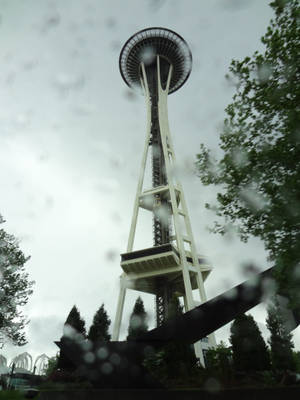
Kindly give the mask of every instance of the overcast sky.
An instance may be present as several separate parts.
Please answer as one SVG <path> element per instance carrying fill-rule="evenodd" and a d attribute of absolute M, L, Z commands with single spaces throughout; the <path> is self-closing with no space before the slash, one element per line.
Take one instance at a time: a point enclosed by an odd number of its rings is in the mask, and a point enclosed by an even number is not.
<path fill-rule="evenodd" d="M 257 239 L 243 245 L 234 237 L 225 239 L 209 233 L 206 227 L 212 225 L 215 216 L 203 208 L 206 202 L 214 201 L 215 190 L 204 188 L 192 172 L 196 154 L 202 141 L 218 154 L 218 136 L 224 115 L 224 109 L 231 99 L 234 89 L 225 79 L 231 59 L 239 59 L 263 49 L 260 40 L 273 13 L 266 0 L 152 0 L 85 0 L 25 0 L 0 0 L 0 58 L 1 62 L 0 97 L 0 212 L 6 220 L 5 229 L 20 239 L 22 250 L 31 257 L 25 267 L 36 283 L 26 311 L 31 321 L 27 328 L 29 344 L 22 348 L 6 347 L 2 353 L 9 358 L 26 350 L 34 356 L 43 353 L 54 355 L 57 349 L 53 342 L 61 337 L 64 322 L 72 306 L 76 303 L 89 328 L 94 313 L 103 301 L 112 321 L 115 315 L 118 290 L 118 278 L 121 273 L 119 254 L 125 252 L 146 128 L 146 113 L 144 99 L 130 91 L 122 80 L 118 67 L 119 53 L 124 42 L 138 30 L 153 26 L 162 26 L 178 32 L 189 43 L 193 56 L 193 68 L 190 78 L 182 88 L 169 97 L 169 120 L 181 177 L 199 253 L 207 255 L 214 267 L 206 286 L 209 299 L 245 279 L 243 264 L 253 262 L 261 269 L 267 268 L 266 255 L 262 244 Z M 127 298 L 123 331 L 124 335 L 137 293 L 132 291 Z M 146 307 L 153 321 L 154 305 L 152 296 L 144 296 Z M 263 306 L 259 306 L 253 312 L 261 327 L 265 317 Z M 151 227 L 142 226 L 139 230 L 139 241 L 148 237 Z M 217 331 L 217 339 L 227 339 L 228 327 Z M 300 344 L 299 329 L 294 338 Z"/>

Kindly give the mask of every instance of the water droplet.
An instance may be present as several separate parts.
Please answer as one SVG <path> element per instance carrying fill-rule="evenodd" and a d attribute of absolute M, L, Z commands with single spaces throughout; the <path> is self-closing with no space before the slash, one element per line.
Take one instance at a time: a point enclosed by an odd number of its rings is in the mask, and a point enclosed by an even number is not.
<path fill-rule="evenodd" d="M 205 382 L 204 389 L 211 393 L 215 393 L 221 390 L 221 385 L 219 381 L 214 378 L 210 378 Z"/>
<path fill-rule="evenodd" d="M 106 362 L 101 366 L 101 370 L 103 373 L 108 375 L 108 374 L 112 373 L 113 369 L 113 366 L 110 364 L 112 363 Z"/>
<path fill-rule="evenodd" d="M 93 363 L 95 359 L 95 355 L 91 352 L 87 352 L 84 356 L 84 358 L 85 362 L 89 363 Z"/>
<path fill-rule="evenodd" d="M 156 55 L 156 53 L 154 48 L 150 46 L 146 46 L 141 53 L 141 62 L 143 62 L 146 66 L 151 64 L 154 62 Z"/>
<path fill-rule="evenodd" d="M 112 364 L 115 365 L 119 365 L 121 361 L 121 359 L 119 355 L 117 353 L 113 353 L 110 358 L 111 359 L 109 359 Z"/>
<path fill-rule="evenodd" d="M 97 352 L 97 356 L 98 358 L 103 360 L 107 358 L 108 354 L 108 350 L 104 347 L 102 347 L 98 349 Z"/>

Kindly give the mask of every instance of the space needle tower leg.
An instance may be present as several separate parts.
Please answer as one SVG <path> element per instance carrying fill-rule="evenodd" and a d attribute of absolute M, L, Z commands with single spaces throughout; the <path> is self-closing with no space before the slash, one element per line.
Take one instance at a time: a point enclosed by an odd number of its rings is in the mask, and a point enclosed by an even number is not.
<path fill-rule="evenodd" d="M 126 287 L 124 278 L 121 275 L 120 280 L 119 296 L 118 298 L 117 309 L 114 323 L 113 328 L 112 339 L 113 341 L 117 341 L 119 340 L 120 330 L 122 319 L 123 314 L 125 297 L 126 293 Z"/>

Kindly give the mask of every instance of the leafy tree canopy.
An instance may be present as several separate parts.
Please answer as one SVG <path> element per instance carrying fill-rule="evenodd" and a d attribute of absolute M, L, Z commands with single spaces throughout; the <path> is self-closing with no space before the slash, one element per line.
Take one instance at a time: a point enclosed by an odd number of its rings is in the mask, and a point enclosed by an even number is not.
<path fill-rule="evenodd" d="M 34 282 L 29 280 L 28 274 L 25 271 L 24 265 L 29 258 L 25 256 L 19 247 L 17 239 L 12 235 L 6 233 L 4 229 L 0 229 L 0 347 L 3 347 L 6 342 L 10 342 L 16 345 L 22 345 L 26 344 L 25 334 L 23 330 L 27 322 L 25 317 L 20 309 L 23 306 L 27 303 L 29 297 L 32 293 L 32 287 Z M 0 214 L 0 224 L 5 222 Z"/>
<path fill-rule="evenodd" d="M 166 383 L 169 380 L 173 380 L 190 377 L 192 375 L 196 373 L 196 362 L 197 362 L 193 346 L 185 343 L 177 342 L 169 342 L 160 350 L 146 358 L 145 365 L 154 375 L 158 379 Z M 167 319 L 172 319 L 184 312 L 177 296 L 173 295 L 170 300 L 168 307 Z"/>
<path fill-rule="evenodd" d="M 288 321 L 284 317 L 284 311 L 280 305 L 278 297 L 273 299 L 273 303 L 269 305 L 268 310 L 268 316 L 266 322 L 268 328 L 270 332 L 270 337 L 268 341 L 270 345 L 271 351 L 271 355 L 272 367 L 276 370 L 292 370 L 296 369 L 296 365 L 293 352 L 294 345 L 292 341 L 292 335 L 287 327 Z"/>
<path fill-rule="evenodd" d="M 52 375 L 57 368 L 57 366 L 59 358 L 59 354 L 56 354 L 56 355 L 49 358 L 48 361 L 48 362 L 44 369 L 43 374 L 44 375 L 48 378 Z"/>
<path fill-rule="evenodd" d="M 215 370 L 220 370 L 224 375 L 229 371 L 231 367 L 232 351 L 222 340 L 216 347 L 212 347 L 207 350 L 205 358 L 206 360 L 206 366 L 208 369 Z"/>
<path fill-rule="evenodd" d="M 214 159 L 208 149 L 201 145 L 201 152 L 197 156 L 197 165 L 200 178 L 205 185 L 219 185 L 220 191 L 217 196 L 217 206 L 207 205 L 207 207 L 215 210 L 218 216 L 224 218 L 222 223 L 217 222 L 213 231 L 223 234 L 234 226 L 245 242 L 251 234 L 263 240 L 271 258 L 277 265 L 277 271 L 282 293 L 287 294 L 293 303 L 300 304 L 299 288 L 300 274 L 296 269 L 300 256 L 300 136 L 300 4 L 298 0 L 275 0 L 270 4 L 275 13 L 275 18 L 271 21 L 266 33 L 261 40 L 266 50 L 261 54 L 257 52 L 241 61 L 233 60 L 230 67 L 230 76 L 236 87 L 236 92 L 233 97 L 233 101 L 226 109 L 227 116 L 220 138 L 220 144 L 223 154 L 219 160 Z"/>
<path fill-rule="evenodd" d="M 161 352 L 162 359 L 167 376 L 171 377 L 187 376 L 191 374 L 196 365 L 196 358 L 194 348 L 195 346 L 184 343 L 179 342 L 175 343 L 169 342 L 163 349 L 162 354 Z M 179 315 L 183 314 L 183 307 L 180 303 L 179 298 L 173 294 L 169 303 L 168 308 L 168 319 L 172 319 Z"/>
<path fill-rule="evenodd" d="M 240 371 L 261 371 L 270 369 L 270 358 L 266 344 L 256 323 L 251 315 L 241 314 L 236 318 L 231 326 L 231 332 L 230 341 L 232 346 L 233 362 L 235 370 Z"/>
<path fill-rule="evenodd" d="M 103 303 L 101 306 L 95 314 L 93 320 L 93 322 L 89 330 L 88 337 L 88 339 L 94 342 L 95 341 L 109 341 L 111 337 L 109 333 L 109 328 L 111 321 L 108 316 Z"/>

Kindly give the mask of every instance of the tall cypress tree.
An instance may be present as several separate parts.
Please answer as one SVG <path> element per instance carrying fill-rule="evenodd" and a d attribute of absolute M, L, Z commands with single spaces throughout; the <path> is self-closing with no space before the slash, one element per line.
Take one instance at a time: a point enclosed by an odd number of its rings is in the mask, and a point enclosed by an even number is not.
<path fill-rule="evenodd" d="M 74 305 L 71 310 L 65 322 L 64 327 L 64 336 L 70 337 L 73 338 L 78 337 L 78 335 L 80 335 L 84 337 L 86 337 L 86 333 L 85 322 L 81 317 L 76 305 Z"/>
<path fill-rule="evenodd" d="M 64 324 L 64 328 L 63 335 L 61 338 L 61 343 L 68 339 L 73 340 L 79 340 L 86 337 L 85 321 L 81 317 L 79 312 L 76 306 L 74 305 L 71 310 Z M 74 365 L 65 354 L 61 349 L 58 361 L 57 368 L 65 371 L 72 372 L 76 369 Z"/>
<path fill-rule="evenodd" d="M 279 303 L 277 296 L 273 301 L 273 302 L 268 308 L 268 316 L 266 320 L 267 326 L 270 332 L 270 337 L 268 341 L 270 345 L 271 351 L 271 357 L 272 367 L 276 370 L 296 370 L 296 365 L 295 360 L 293 355 L 293 351 L 294 345 L 292 341 L 292 334 L 288 331 L 286 327 L 286 323 L 285 319 L 283 315 L 283 311 Z"/>
<path fill-rule="evenodd" d="M 138 336 L 143 333 L 144 333 L 148 330 L 147 319 L 147 314 L 145 310 L 143 301 L 140 296 L 139 296 L 136 301 L 132 312 L 130 317 L 130 321 L 129 323 L 127 340 L 133 340 Z"/>
<path fill-rule="evenodd" d="M 92 342 L 99 341 L 109 341 L 111 337 L 109 333 L 109 328 L 111 321 L 108 316 L 103 303 L 101 306 L 95 314 L 93 320 L 93 322 L 89 330 L 88 335 L 88 339 L 92 341 Z"/>
<path fill-rule="evenodd" d="M 232 347 L 234 368 L 238 371 L 261 371 L 270 369 L 270 358 L 266 344 L 256 323 L 251 315 L 241 314 L 236 318 L 231 326 L 231 333 L 230 340 Z"/>

